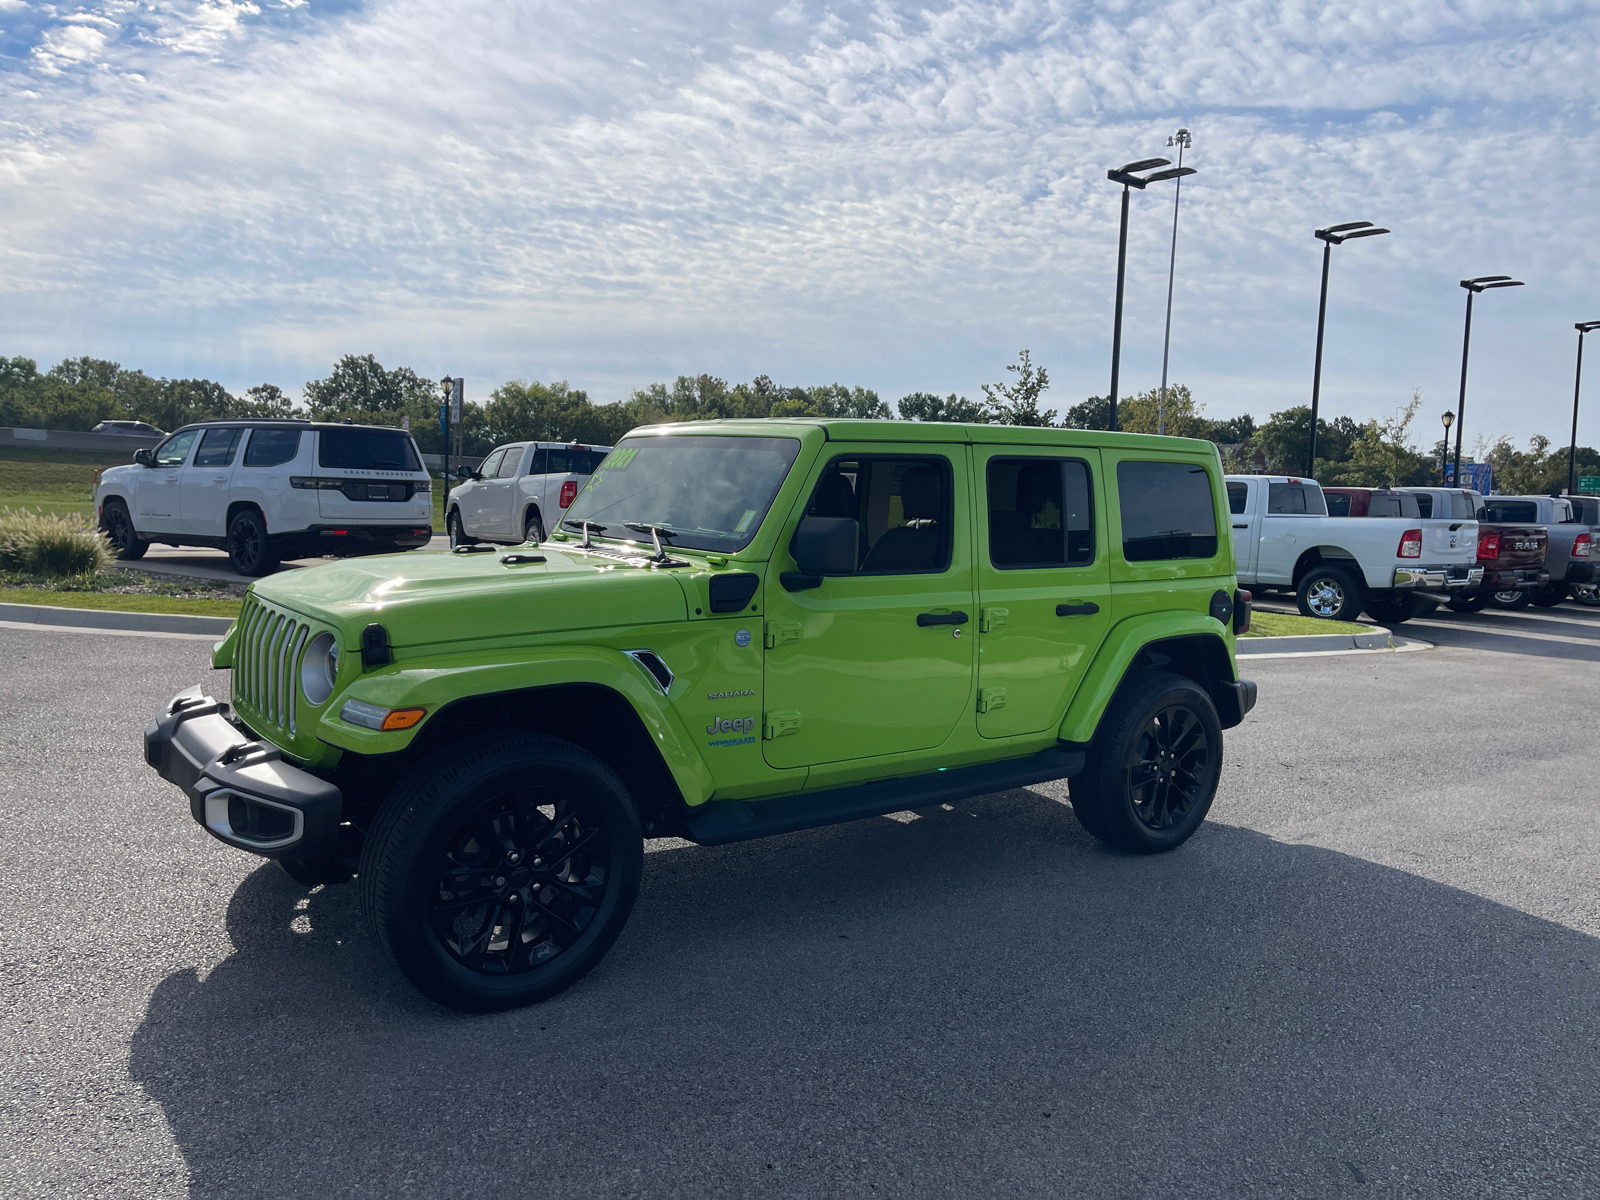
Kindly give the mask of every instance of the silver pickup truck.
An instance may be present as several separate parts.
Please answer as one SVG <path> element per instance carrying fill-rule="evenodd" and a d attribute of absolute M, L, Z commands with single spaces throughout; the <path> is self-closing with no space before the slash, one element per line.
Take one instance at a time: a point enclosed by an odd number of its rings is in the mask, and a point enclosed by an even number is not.
<path fill-rule="evenodd" d="M 1528 603 L 1541 607 L 1553 607 L 1567 598 L 1576 587 L 1595 583 L 1593 553 L 1595 541 L 1600 539 L 1600 522 L 1584 521 L 1571 498 L 1537 495 L 1496 495 L 1482 498 L 1482 519 L 1486 521 L 1532 523 L 1546 526 L 1549 538 L 1546 563 L 1551 582 L 1533 593 Z"/>

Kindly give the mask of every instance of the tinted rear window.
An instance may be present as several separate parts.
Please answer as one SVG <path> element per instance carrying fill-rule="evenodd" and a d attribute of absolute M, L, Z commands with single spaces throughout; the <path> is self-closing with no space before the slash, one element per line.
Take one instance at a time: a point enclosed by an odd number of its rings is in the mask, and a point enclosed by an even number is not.
<path fill-rule="evenodd" d="M 1348 517 L 1350 513 L 1351 502 L 1348 494 L 1336 493 L 1324 493 L 1329 516 Z"/>
<path fill-rule="evenodd" d="M 1416 496 L 1399 493 L 1373 493 L 1369 499 L 1368 517 L 1398 517 L 1421 518 L 1422 514 Z"/>
<path fill-rule="evenodd" d="M 1204 467 L 1176 462 L 1120 462 L 1117 471 L 1124 558 L 1131 563 L 1177 559 L 1208 559 L 1216 555 L 1218 547 L 1216 515 L 1210 478 Z"/>
<path fill-rule="evenodd" d="M 1475 519 L 1475 506 L 1471 497 L 1461 492 L 1452 492 L 1451 497 L 1451 519 L 1468 520 Z"/>
<path fill-rule="evenodd" d="M 1492 498 L 1485 500 L 1480 520 L 1492 523 L 1537 523 L 1538 512 L 1536 503 L 1529 501 L 1511 501 Z"/>
<path fill-rule="evenodd" d="M 294 459 L 298 456 L 301 431 L 296 429 L 258 429 L 251 429 L 242 461 L 245 467 L 265 467 L 281 465 Z"/>
<path fill-rule="evenodd" d="M 320 431 L 318 462 L 320 466 L 339 469 L 420 471 L 420 465 L 409 434 L 399 431 L 353 428 Z"/>
<path fill-rule="evenodd" d="M 1424 519 L 1433 517 L 1433 507 L 1434 497 L 1428 493 L 1420 493 L 1414 495 L 1420 514 Z"/>
<path fill-rule="evenodd" d="M 1248 496 L 1248 485 L 1241 482 L 1227 482 L 1226 487 L 1229 504 L 1230 513 L 1235 515 L 1242 514 L 1246 511 Z"/>
<path fill-rule="evenodd" d="M 606 451 L 558 449 L 543 450 L 535 457 L 533 473 L 568 474 L 590 475 L 606 457 Z"/>
<path fill-rule="evenodd" d="M 1320 488 L 1294 483 L 1271 483 L 1269 487 L 1269 514 L 1324 515 L 1326 510 Z"/>

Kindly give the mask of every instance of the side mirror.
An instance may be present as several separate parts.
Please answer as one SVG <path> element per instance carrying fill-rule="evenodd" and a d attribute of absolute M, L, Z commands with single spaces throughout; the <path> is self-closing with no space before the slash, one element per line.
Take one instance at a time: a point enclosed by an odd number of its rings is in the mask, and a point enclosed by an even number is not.
<path fill-rule="evenodd" d="M 481 480 L 482 476 L 479 472 L 463 465 L 457 468 L 456 473 L 458 479 L 467 480 Z"/>
<path fill-rule="evenodd" d="M 856 521 L 846 518 L 809 517 L 801 521 L 789 548 L 800 572 L 784 572 L 779 579 L 786 590 L 797 591 L 820 586 L 823 576 L 852 575 L 857 567 L 859 531 Z"/>
<path fill-rule="evenodd" d="M 153 459 L 151 450 L 147 448 L 140 448 L 135 451 L 133 457 L 133 462 L 138 465 L 148 467 L 152 465 Z"/>

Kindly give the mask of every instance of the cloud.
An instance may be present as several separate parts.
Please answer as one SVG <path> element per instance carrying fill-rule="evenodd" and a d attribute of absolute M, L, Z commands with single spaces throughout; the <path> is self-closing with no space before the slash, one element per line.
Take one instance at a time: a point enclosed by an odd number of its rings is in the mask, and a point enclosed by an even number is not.
<path fill-rule="evenodd" d="M 605 396 L 682 369 L 859 381 L 885 390 L 974 390 L 1023 344 L 1049 365 L 1065 402 L 1105 386 L 1117 196 L 1105 167 L 1158 152 L 1177 123 L 1195 129 L 1197 175 L 1185 190 L 1174 326 L 1177 371 L 1217 413 L 1304 400 L 1319 249 L 1309 230 L 1338 219 L 1377 219 L 1396 233 L 1336 251 L 1325 394 L 1359 416 L 1388 410 L 1416 385 L 1450 395 L 1459 346 L 1457 277 L 1505 270 L 1537 283 L 1486 320 L 1473 371 L 1487 394 L 1533 383 L 1538 397 L 1506 410 L 1506 432 L 1557 428 L 1557 329 L 1594 291 L 1593 206 L 1600 14 L 1582 3 L 1276 4 L 1245 2 L 800 5 L 463 5 L 381 4 L 344 14 L 209 2 L 106 9 L 42 27 L 24 66 L 0 74 L 9 122 L 0 127 L 4 300 L 37 343 L 149 346 L 178 359 L 311 372 L 345 348 L 427 355 L 486 378 L 565 375 Z M 1158 362 L 1171 192 L 1153 188 L 1133 201 L 1125 380 L 1147 387 Z"/>

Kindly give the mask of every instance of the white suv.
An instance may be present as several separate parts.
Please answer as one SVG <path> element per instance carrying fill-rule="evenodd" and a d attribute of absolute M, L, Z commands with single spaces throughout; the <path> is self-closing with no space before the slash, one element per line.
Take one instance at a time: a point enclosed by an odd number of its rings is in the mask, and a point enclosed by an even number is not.
<path fill-rule="evenodd" d="M 137 450 L 132 465 L 108 469 L 102 474 L 95 496 L 99 524 L 108 534 L 120 559 L 141 558 L 152 542 L 227 549 L 235 571 L 255 577 L 273 571 L 282 557 L 383 552 L 426 546 L 432 535 L 431 482 L 410 433 L 395 428 L 273 420 L 205 422 L 182 427 L 153 450 Z"/>
<path fill-rule="evenodd" d="M 611 447 L 548 442 L 502 445 L 485 458 L 477 471 L 462 471 L 465 482 L 449 491 L 445 524 L 452 546 L 473 540 L 509 542 L 544 541 L 589 477 L 610 452 Z"/>

